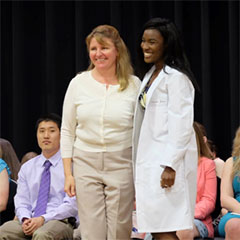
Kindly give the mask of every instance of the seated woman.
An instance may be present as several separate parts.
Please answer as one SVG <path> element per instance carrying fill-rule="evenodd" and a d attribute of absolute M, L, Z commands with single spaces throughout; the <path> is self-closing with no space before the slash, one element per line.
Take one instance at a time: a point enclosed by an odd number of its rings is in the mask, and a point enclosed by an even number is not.
<path fill-rule="evenodd" d="M 228 211 L 221 219 L 218 226 L 219 235 L 223 237 L 226 235 L 226 240 L 235 240 L 235 239 L 239 240 L 240 232 L 240 127 L 236 130 L 236 134 L 233 143 L 232 157 L 229 158 L 225 163 L 223 170 L 221 184 L 221 203 L 222 207 Z"/>
<path fill-rule="evenodd" d="M 7 206 L 8 199 L 9 193 L 9 180 L 10 172 L 9 168 L 4 160 L 0 158 L 0 213 L 5 210 L 6 210 Z"/>
<path fill-rule="evenodd" d="M 10 207 L 8 204 L 10 188 L 10 178 L 14 180 L 17 180 L 17 176 L 20 166 L 20 164 L 15 152 L 10 142 L 4 139 L 0 138 L 0 225 L 14 216 L 14 209 L 13 202 Z"/>
<path fill-rule="evenodd" d="M 204 140 L 204 136 L 201 130 L 201 126 L 198 122 L 194 122 L 193 126 L 195 131 L 197 140 L 199 157 L 197 175 L 197 195 L 195 208 L 194 221 L 194 228 L 191 230 L 185 230 L 177 231 L 177 235 L 180 240 L 185 239 L 183 240 L 192 239 L 195 237 L 200 237 L 204 238 L 208 237 L 212 238 L 214 234 L 214 231 L 212 223 L 212 219 L 211 214 L 215 208 L 216 196 L 217 179 L 216 177 L 215 164 L 211 157 L 211 152 L 207 144 Z"/>
<path fill-rule="evenodd" d="M 18 172 L 20 168 L 20 163 L 15 151 L 10 142 L 2 138 L 0 138 L 0 158 L 2 158 L 8 166 L 10 170 L 11 174 L 11 179 L 12 179 L 16 181 L 17 179 Z"/>

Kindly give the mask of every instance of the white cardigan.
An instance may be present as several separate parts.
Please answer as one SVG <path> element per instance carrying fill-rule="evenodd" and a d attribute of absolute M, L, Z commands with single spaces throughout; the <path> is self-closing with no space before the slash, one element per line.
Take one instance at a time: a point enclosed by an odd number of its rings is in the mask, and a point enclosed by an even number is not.
<path fill-rule="evenodd" d="M 98 152 L 108 151 L 109 152 L 122 150 L 132 146 L 132 141 L 133 119 L 137 94 L 140 86 L 140 81 L 137 77 L 133 76 L 129 79 L 129 86 L 123 91 L 118 91 L 120 85 L 109 85 L 108 88 L 103 84 L 95 80 L 92 76 L 91 71 L 85 71 L 73 78 L 68 87 L 65 97 L 63 107 L 63 114 L 61 132 L 61 152 L 63 158 L 72 158 L 73 146 L 83 151 Z"/>

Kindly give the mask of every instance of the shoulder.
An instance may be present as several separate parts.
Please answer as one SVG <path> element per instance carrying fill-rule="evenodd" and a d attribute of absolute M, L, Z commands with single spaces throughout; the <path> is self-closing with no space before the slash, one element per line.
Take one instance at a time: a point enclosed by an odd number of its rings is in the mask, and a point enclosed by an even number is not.
<path fill-rule="evenodd" d="M 135 87 L 139 88 L 141 84 L 141 83 L 140 79 L 136 76 L 134 75 L 130 75 L 129 80 L 129 84 L 134 86 Z"/>
<path fill-rule="evenodd" d="M 87 82 L 86 79 L 90 78 L 90 72 L 88 71 L 84 71 L 79 73 L 71 80 L 69 85 L 72 86 L 76 87 L 74 86 L 81 84 L 83 80 L 84 81 Z"/>
<path fill-rule="evenodd" d="M 233 163 L 233 157 L 230 157 L 226 160 L 225 165 L 232 165 Z"/>
<path fill-rule="evenodd" d="M 163 70 L 165 74 L 169 75 L 170 76 L 180 76 L 178 77 L 186 76 L 185 74 L 178 70 L 167 65 L 166 65 Z"/>
<path fill-rule="evenodd" d="M 0 172 L 4 170 L 3 169 L 7 168 L 7 166 L 6 162 L 2 159 L 0 157 Z"/>
<path fill-rule="evenodd" d="M 229 157 L 226 161 L 223 167 L 223 171 L 222 176 L 223 176 L 231 172 L 232 172 L 233 164 L 233 157 Z"/>
<path fill-rule="evenodd" d="M 90 76 L 91 71 L 83 71 L 78 73 L 77 73 L 75 77 L 72 79 L 79 79 L 77 80 L 83 79 L 87 77 L 91 77 Z"/>
<path fill-rule="evenodd" d="M 215 158 L 214 160 L 215 164 L 220 166 L 224 166 L 225 162 L 221 159 L 219 158 Z"/>
<path fill-rule="evenodd" d="M 225 163 L 224 160 L 223 160 L 218 157 L 214 159 L 214 160 L 215 163 L 219 163 L 224 164 Z"/>
<path fill-rule="evenodd" d="M 194 89 L 192 83 L 188 77 L 187 75 L 180 71 L 171 67 L 167 66 L 166 65 L 164 70 L 163 70 L 167 84 L 171 86 L 175 86 L 176 88 L 183 89 L 189 89 L 190 91 Z"/>
<path fill-rule="evenodd" d="M 229 157 L 226 161 L 224 165 L 225 166 L 223 167 L 227 169 L 232 168 L 234 160 L 233 161 L 233 157 Z"/>
<path fill-rule="evenodd" d="M 7 164 L 3 159 L 0 159 L 1 160 L 0 163 L 0 172 L 4 170 L 5 168 L 7 172 L 10 177 L 11 173 L 11 172 L 8 165 Z"/>
<path fill-rule="evenodd" d="M 227 181 L 231 182 L 232 180 L 233 163 L 233 158 L 231 157 L 229 157 L 226 161 L 223 167 L 223 172 L 222 170 L 221 178 L 223 182 Z"/>
<path fill-rule="evenodd" d="M 23 165 L 21 167 L 19 172 L 26 172 L 31 171 L 34 167 L 35 169 L 37 164 L 39 157 L 40 159 L 40 155 L 37 155 L 37 156 L 33 158 L 28 160 L 27 162 L 23 163 Z"/>
<path fill-rule="evenodd" d="M 163 71 L 165 75 L 165 76 L 169 77 L 170 80 L 173 79 L 176 81 L 177 79 L 189 81 L 190 83 L 190 81 L 187 75 L 180 71 L 176 69 L 169 66 L 165 66 L 165 69 L 164 67 Z"/>
<path fill-rule="evenodd" d="M 201 163 L 205 168 L 209 169 L 212 168 L 210 169 L 214 168 L 215 170 L 216 166 L 214 160 L 210 159 L 206 157 L 201 157 Z"/>

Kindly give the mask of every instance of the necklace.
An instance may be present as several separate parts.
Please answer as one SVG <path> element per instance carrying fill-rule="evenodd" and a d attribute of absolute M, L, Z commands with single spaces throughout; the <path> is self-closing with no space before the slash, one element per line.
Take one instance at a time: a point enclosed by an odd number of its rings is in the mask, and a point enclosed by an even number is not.
<path fill-rule="evenodd" d="M 161 70 L 162 69 L 155 69 L 150 78 L 146 86 L 147 88 L 148 89 L 149 89 L 153 82 L 157 77 L 159 73 Z"/>

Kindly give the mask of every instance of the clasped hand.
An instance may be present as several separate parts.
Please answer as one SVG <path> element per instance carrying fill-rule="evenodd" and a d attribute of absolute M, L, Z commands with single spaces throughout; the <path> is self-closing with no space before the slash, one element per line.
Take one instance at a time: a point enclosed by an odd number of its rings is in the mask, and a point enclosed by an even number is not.
<path fill-rule="evenodd" d="M 175 177 L 176 173 L 175 170 L 169 167 L 165 167 L 164 171 L 162 173 L 160 182 L 160 186 L 163 188 L 169 188 L 173 186 L 175 181 Z"/>
<path fill-rule="evenodd" d="M 25 235 L 32 236 L 33 233 L 44 224 L 44 218 L 40 216 L 41 217 L 35 217 L 27 219 L 22 223 L 22 229 Z"/>

